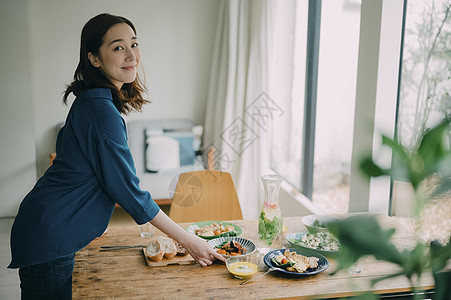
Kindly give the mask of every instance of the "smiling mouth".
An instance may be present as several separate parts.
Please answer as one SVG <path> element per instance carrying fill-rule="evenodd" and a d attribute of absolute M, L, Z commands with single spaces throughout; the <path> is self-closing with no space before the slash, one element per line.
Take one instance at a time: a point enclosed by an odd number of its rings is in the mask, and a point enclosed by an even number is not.
<path fill-rule="evenodd" d="M 129 66 L 127 67 L 123 67 L 121 68 L 128 71 L 132 71 L 136 69 L 136 66 Z"/>

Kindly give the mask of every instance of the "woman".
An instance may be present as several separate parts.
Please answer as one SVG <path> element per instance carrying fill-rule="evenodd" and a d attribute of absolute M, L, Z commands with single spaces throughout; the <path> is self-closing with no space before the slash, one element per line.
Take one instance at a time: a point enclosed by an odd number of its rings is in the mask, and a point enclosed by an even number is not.
<path fill-rule="evenodd" d="M 125 18 L 108 14 L 100 14 L 87 22 L 82 31 L 79 63 L 76 69 L 73 82 L 68 86 L 63 98 L 65 103 L 72 92 L 76 97 L 63 127 L 58 135 L 56 148 L 57 156 L 52 165 L 22 202 L 11 232 L 12 261 L 9 268 L 19 268 L 19 273 L 23 298 L 70 299 L 72 292 L 72 273 L 74 265 L 74 254 L 104 232 L 108 224 L 116 202 L 126 210 L 138 224 L 150 222 L 184 246 L 197 262 L 203 266 L 210 265 L 216 258 L 225 261 L 223 257 L 215 252 L 204 240 L 183 230 L 161 211 L 148 192 L 140 190 L 131 154 L 127 143 L 126 126 L 121 114 L 140 109 L 146 101 L 141 94 L 146 90 L 137 73 L 141 57 L 134 25 Z"/>

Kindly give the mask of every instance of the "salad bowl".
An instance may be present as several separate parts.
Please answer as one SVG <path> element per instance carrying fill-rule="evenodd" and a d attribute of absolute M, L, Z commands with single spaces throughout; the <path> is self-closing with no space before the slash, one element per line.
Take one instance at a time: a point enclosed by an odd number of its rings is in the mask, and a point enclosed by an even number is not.
<path fill-rule="evenodd" d="M 338 219 L 327 215 L 308 215 L 303 217 L 302 217 L 301 221 L 310 233 L 325 232 L 329 231 L 328 230 L 328 223 L 336 221 L 338 221 Z"/>
<path fill-rule="evenodd" d="M 292 245 L 297 248 L 308 250 L 312 250 L 323 255 L 327 257 L 334 257 L 337 255 L 339 248 L 339 244 L 337 239 L 330 234 L 331 233 L 325 232 L 327 233 L 317 233 L 313 234 L 305 233 L 293 233 L 286 236 L 287 241 Z"/>

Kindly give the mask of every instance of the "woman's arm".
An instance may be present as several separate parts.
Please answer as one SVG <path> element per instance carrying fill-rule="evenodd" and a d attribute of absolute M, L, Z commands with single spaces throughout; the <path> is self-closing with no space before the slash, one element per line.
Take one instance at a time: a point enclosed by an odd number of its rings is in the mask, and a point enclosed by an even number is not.
<path fill-rule="evenodd" d="M 162 211 L 160 209 L 159 213 L 149 222 L 160 230 L 165 233 L 170 237 L 174 239 L 187 249 L 191 256 L 202 266 L 211 265 L 216 258 L 222 261 L 226 261 L 224 257 L 216 252 L 205 240 L 184 230 L 171 219 Z"/>

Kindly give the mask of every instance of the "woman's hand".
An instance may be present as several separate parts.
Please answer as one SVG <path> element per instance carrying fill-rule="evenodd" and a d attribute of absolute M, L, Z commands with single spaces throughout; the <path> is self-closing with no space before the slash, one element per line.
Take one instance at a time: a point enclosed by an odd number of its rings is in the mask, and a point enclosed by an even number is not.
<path fill-rule="evenodd" d="M 186 232 L 186 235 L 182 238 L 180 242 L 187 250 L 194 259 L 202 266 L 212 265 L 213 261 L 217 259 L 225 262 L 225 258 L 221 255 L 216 252 L 205 240 L 197 236 L 190 233 Z"/>
<path fill-rule="evenodd" d="M 170 237 L 174 239 L 181 244 L 198 263 L 202 266 L 206 266 L 212 264 L 214 260 L 218 259 L 225 262 L 225 258 L 221 255 L 216 252 L 205 240 L 191 233 L 189 233 L 183 229 L 169 218 L 164 212 L 160 210 L 158 214 L 150 222 L 159 229 Z"/>

